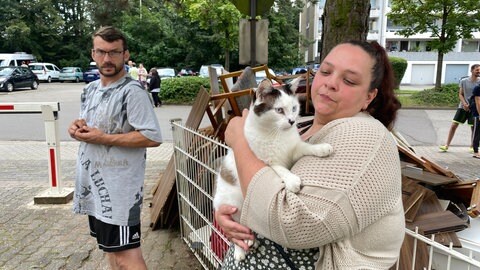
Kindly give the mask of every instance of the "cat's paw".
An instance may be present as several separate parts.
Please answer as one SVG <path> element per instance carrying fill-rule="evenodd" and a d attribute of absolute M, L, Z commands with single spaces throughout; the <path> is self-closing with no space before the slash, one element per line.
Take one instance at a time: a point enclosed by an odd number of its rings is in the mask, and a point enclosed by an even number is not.
<path fill-rule="evenodd" d="M 324 157 L 331 155 L 333 152 L 333 148 L 330 144 L 326 143 L 321 143 L 323 144 L 317 144 L 312 146 L 313 148 L 313 152 L 315 156 Z"/>
<path fill-rule="evenodd" d="M 234 258 L 237 263 L 244 260 L 246 257 L 246 251 L 244 250 L 239 246 L 235 244 L 234 247 Z"/>
<path fill-rule="evenodd" d="M 250 247 L 252 247 L 255 243 L 256 241 L 255 240 L 247 239 L 243 241 Z"/>
<path fill-rule="evenodd" d="M 300 192 L 299 191 L 301 187 L 301 179 L 297 175 L 291 174 L 287 176 L 289 177 L 284 176 L 283 179 L 286 189 L 294 193 Z"/>

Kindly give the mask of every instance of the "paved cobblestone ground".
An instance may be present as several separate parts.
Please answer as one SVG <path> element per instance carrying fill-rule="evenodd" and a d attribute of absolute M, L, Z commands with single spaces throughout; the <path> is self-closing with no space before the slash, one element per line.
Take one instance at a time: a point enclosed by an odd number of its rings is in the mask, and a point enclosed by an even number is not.
<path fill-rule="evenodd" d="M 33 198 L 49 187 L 48 180 L 47 148 L 45 142 L 0 142 L 0 270 L 47 269 L 108 269 L 103 253 L 99 251 L 93 238 L 89 237 L 86 217 L 72 214 L 71 203 L 64 205 L 33 205 Z M 148 206 L 152 197 L 150 192 L 168 163 L 172 153 L 172 143 L 166 143 L 157 148 L 149 149 L 146 174 L 144 207 L 142 215 L 142 249 L 149 269 L 202 269 L 195 257 L 180 238 L 179 230 L 150 230 L 150 210 Z M 452 146 L 447 153 L 440 153 L 437 146 L 415 146 L 416 154 L 426 157 L 451 170 L 464 180 L 472 180 L 480 177 L 480 160 L 472 158 L 467 146 Z M 74 142 L 61 142 L 61 172 L 65 187 L 73 187 L 74 167 L 78 144 Z"/>
<path fill-rule="evenodd" d="M 33 205 L 33 198 L 49 187 L 48 178 L 47 147 L 45 142 L 0 142 L 0 269 L 10 270 L 37 269 L 108 269 L 107 263 L 102 252 L 98 250 L 95 240 L 89 235 L 86 216 L 73 215 L 71 203 L 63 205 Z M 150 227 L 150 210 L 148 206 L 152 196 L 150 192 L 157 181 L 160 174 L 165 168 L 172 153 L 172 143 L 166 143 L 157 148 L 149 149 L 145 186 L 145 197 L 142 215 L 142 250 L 149 269 L 201 269 L 201 266 L 181 238 L 178 230 L 158 230 L 152 231 Z M 60 151 L 61 157 L 61 170 L 64 187 L 73 187 L 73 181 L 75 173 L 75 162 L 78 143 L 74 142 L 62 142 Z"/>

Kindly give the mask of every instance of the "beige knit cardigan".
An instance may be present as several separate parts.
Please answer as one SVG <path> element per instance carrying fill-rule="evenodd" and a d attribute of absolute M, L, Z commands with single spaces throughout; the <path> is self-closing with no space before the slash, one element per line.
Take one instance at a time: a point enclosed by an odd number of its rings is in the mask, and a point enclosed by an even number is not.
<path fill-rule="evenodd" d="M 306 156 L 300 159 L 291 170 L 302 179 L 302 190 L 297 194 L 285 191 L 283 182 L 270 167 L 262 168 L 253 178 L 248 188 L 242 212 L 241 222 L 256 232 L 286 247 L 298 249 L 319 247 L 320 251 L 316 269 L 387 269 L 397 261 L 405 233 L 405 226 L 401 190 L 401 174 L 399 157 L 395 142 L 388 130 L 377 120 L 365 113 L 360 113 L 353 117 L 335 120 L 329 123 L 309 139 L 309 143 L 329 143 L 334 147 L 334 154 L 325 158 Z"/>

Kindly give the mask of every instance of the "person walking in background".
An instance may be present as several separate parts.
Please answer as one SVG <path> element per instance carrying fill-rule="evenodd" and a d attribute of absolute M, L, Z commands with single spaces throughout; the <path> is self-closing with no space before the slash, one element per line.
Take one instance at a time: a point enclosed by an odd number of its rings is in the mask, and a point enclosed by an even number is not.
<path fill-rule="evenodd" d="M 91 235 L 96 238 L 99 248 L 106 253 L 111 269 L 147 269 L 140 247 L 141 240 L 140 219 L 143 197 L 146 157 L 146 147 L 158 147 L 162 141 L 159 124 L 147 93 L 138 82 L 128 75 L 123 64 L 130 57 L 125 36 L 116 28 L 105 26 L 95 32 L 92 37 L 93 47 L 91 55 L 99 69 L 100 79 L 89 84 L 84 88 L 81 98 L 80 118 L 73 121 L 68 128 L 69 135 L 80 143 L 76 168 L 76 176 L 73 209 L 75 213 L 87 215 Z"/>
<path fill-rule="evenodd" d="M 471 126 L 473 137 L 473 118 L 470 111 L 469 106 L 468 99 L 472 94 L 473 88 L 479 84 L 480 70 L 480 65 L 474 63 L 470 69 L 471 75 L 468 77 L 461 80 L 459 84 L 459 96 L 460 102 L 457 109 L 456 114 L 454 115 L 447 139 L 446 144 L 439 146 L 440 151 L 444 152 L 448 151 L 448 149 L 454 136 L 459 124 L 463 124 L 467 121 L 468 125 Z M 472 136 L 470 139 L 470 152 L 473 152 L 472 141 Z"/>
<path fill-rule="evenodd" d="M 137 67 L 136 68 L 136 63 L 131 61 L 129 61 L 129 65 L 130 67 L 128 72 L 133 79 L 135 80 L 139 80 L 139 71 Z"/>
<path fill-rule="evenodd" d="M 469 99 L 470 107 L 471 112 L 474 119 L 473 132 L 473 137 L 472 142 L 474 155 L 472 156 L 475 158 L 480 159 L 479 149 L 480 139 L 480 120 L 479 116 L 480 108 L 480 86 L 478 85 L 472 90 L 472 95 Z"/>
<path fill-rule="evenodd" d="M 161 84 L 161 79 L 156 68 L 152 68 L 150 71 L 150 76 L 149 91 L 151 94 L 153 99 L 154 107 L 159 107 L 163 104 L 162 103 L 159 96 Z"/>
<path fill-rule="evenodd" d="M 147 79 L 148 73 L 145 67 L 144 67 L 143 63 L 141 63 L 139 64 L 138 73 L 138 77 L 140 82 L 145 89 L 147 89 Z"/>

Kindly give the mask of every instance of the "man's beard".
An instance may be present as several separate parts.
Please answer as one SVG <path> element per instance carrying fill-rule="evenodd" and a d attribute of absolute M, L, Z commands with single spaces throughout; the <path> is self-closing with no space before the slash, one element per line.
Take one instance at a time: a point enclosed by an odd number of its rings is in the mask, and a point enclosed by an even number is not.
<path fill-rule="evenodd" d="M 119 69 L 119 67 L 112 63 L 105 63 L 99 70 L 99 71 L 103 76 L 108 77 L 113 77 L 120 73 L 124 67 L 123 68 L 123 64 Z M 114 72 L 112 73 L 107 73 L 107 74 L 103 72 L 104 67 L 105 68 L 114 68 Z"/>

